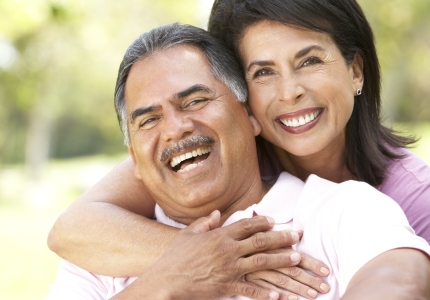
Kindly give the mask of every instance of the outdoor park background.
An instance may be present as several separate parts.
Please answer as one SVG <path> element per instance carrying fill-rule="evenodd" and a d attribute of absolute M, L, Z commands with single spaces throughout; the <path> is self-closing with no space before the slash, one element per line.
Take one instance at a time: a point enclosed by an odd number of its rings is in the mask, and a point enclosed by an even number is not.
<path fill-rule="evenodd" d="M 0 299 L 10 300 L 27 299 L 42 299 L 47 295 L 49 286 L 54 280 L 59 258 L 48 250 L 46 243 L 47 234 L 56 217 L 78 196 L 116 164 L 127 156 L 113 108 L 113 90 L 118 67 L 127 46 L 141 33 L 155 26 L 176 21 L 205 27 L 213 0 L 131 0 L 113 1 L 89 0 L 0 0 L 0 244 Z M 383 75 L 383 95 L 386 123 L 421 137 L 413 151 L 430 164 L 430 12 L 430 0 L 359 0 L 375 31 Z"/>

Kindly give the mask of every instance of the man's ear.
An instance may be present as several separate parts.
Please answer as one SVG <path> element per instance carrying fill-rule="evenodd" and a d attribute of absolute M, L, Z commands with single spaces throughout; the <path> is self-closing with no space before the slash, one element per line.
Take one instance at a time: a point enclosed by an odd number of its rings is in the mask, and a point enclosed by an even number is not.
<path fill-rule="evenodd" d="M 134 173 L 135 177 L 141 180 L 143 180 L 142 179 L 137 163 L 136 156 L 134 150 L 132 146 L 131 146 L 127 148 L 134 164 Z"/>
<path fill-rule="evenodd" d="M 363 67 L 363 61 L 362 56 L 358 53 L 357 52 L 354 56 L 353 62 L 351 64 L 351 75 L 353 82 L 353 83 L 355 90 L 358 89 L 363 89 L 364 78 Z"/>
<path fill-rule="evenodd" d="M 253 132 L 254 136 L 258 136 L 260 134 L 261 130 L 261 126 L 254 116 L 250 115 L 249 116 L 250 120 L 253 130 Z"/>

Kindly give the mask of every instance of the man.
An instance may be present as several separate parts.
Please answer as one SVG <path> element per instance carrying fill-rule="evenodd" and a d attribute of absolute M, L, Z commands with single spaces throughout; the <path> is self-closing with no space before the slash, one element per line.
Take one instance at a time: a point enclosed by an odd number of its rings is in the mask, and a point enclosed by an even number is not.
<path fill-rule="evenodd" d="M 111 297 L 115 299 L 188 299 L 233 296 L 229 291 L 206 285 L 205 279 L 222 273 L 188 254 L 189 241 L 199 239 L 199 233 L 213 229 L 219 224 L 227 224 L 256 215 L 268 215 L 274 218 L 276 230 L 304 230 L 304 237 L 296 248 L 320 259 L 331 266 L 332 272 L 328 279 L 332 290 L 322 297 L 329 299 L 404 299 L 412 295 L 429 296 L 427 281 L 430 277 L 428 256 L 430 248 L 426 242 L 413 234 L 401 209 L 390 199 L 363 183 L 351 182 L 336 185 L 311 175 L 306 184 L 284 172 L 272 188 L 260 179 L 254 138 L 261 130 L 255 119 L 249 115 L 244 104 L 246 97 L 242 80 L 230 81 L 229 77 L 237 66 L 215 39 L 203 30 L 188 26 L 172 25 L 154 29 L 134 42 L 125 55 L 119 74 L 116 92 L 116 108 L 136 169 L 136 176 L 142 180 L 157 203 L 156 216 L 159 222 L 182 228 L 214 211 L 208 218 L 199 220 L 178 235 L 173 244 L 159 262 L 138 278 L 116 278 L 92 274 L 64 262 L 48 299 L 105 299 Z M 275 265 L 271 255 L 257 254 L 252 256 L 255 265 L 270 268 Z M 224 249 L 212 249 L 203 244 L 203 248 L 222 256 Z M 274 291 L 263 295 L 276 300 L 280 295 Z M 183 267 L 195 272 L 189 277 L 183 276 Z M 270 232 L 263 236 L 267 239 L 275 238 L 277 232 Z M 229 273 L 232 265 L 225 265 L 222 270 Z M 366 214 L 365 225 L 359 218 Z M 251 245 L 242 244 L 245 249 Z M 238 274 L 238 281 L 244 274 Z M 371 209 L 365 209 L 371 203 Z"/>

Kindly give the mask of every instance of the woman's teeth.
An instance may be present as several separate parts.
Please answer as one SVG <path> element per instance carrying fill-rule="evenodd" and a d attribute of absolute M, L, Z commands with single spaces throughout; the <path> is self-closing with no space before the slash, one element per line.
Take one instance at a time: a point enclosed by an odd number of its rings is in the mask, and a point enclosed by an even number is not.
<path fill-rule="evenodd" d="M 302 126 L 312 121 L 321 113 L 322 109 L 319 109 L 314 112 L 297 118 L 292 118 L 287 120 L 279 119 L 280 122 L 284 125 L 288 127 L 295 127 Z"/>
<path fill-rule="evenodd" d="M 208 147 L 203 147 L 205 148 L 198 148 L 194 150 L 178 156 L 172 158 L 171 162 L 170 160 L 170 165 L 172 168 L 176 166 L 182 162 L 193 157 L 197 157 L 198 156 L 203 155 L 210 152 L 212 148 Z M 196 164 L 192 164 L 188 166 L 187 167 L 188 168 L 193 165 L 198 165 Z M 183 171 L 185 171 L 186 167 L 184 170 L 180 170 Z"/>

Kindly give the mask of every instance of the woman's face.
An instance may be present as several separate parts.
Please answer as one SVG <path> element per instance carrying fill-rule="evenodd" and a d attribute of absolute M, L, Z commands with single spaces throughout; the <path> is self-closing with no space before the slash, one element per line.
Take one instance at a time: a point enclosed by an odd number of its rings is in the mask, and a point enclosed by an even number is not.
<path fill-rule="evenodd" d="M 362 72 L 362 61 L 360 56 L 356 55 L 353 63 L 348 65 L 329 35 L 312 31 L 296 29 L 276 22 L 262 21 L 248 28 L 245 33 L 239 47 L 243 62 L 249 91 L 249 102 L 252 112 L 262 126 L 262 136 L 275 145 L 296 156 L 306 156 L 328 151 L 333 151 L 338 147 L 344 148 L 345 133 L 345 127 L 353 111 L 354 97 L 358 88 L 362 88 L 363 79 Z"/>

